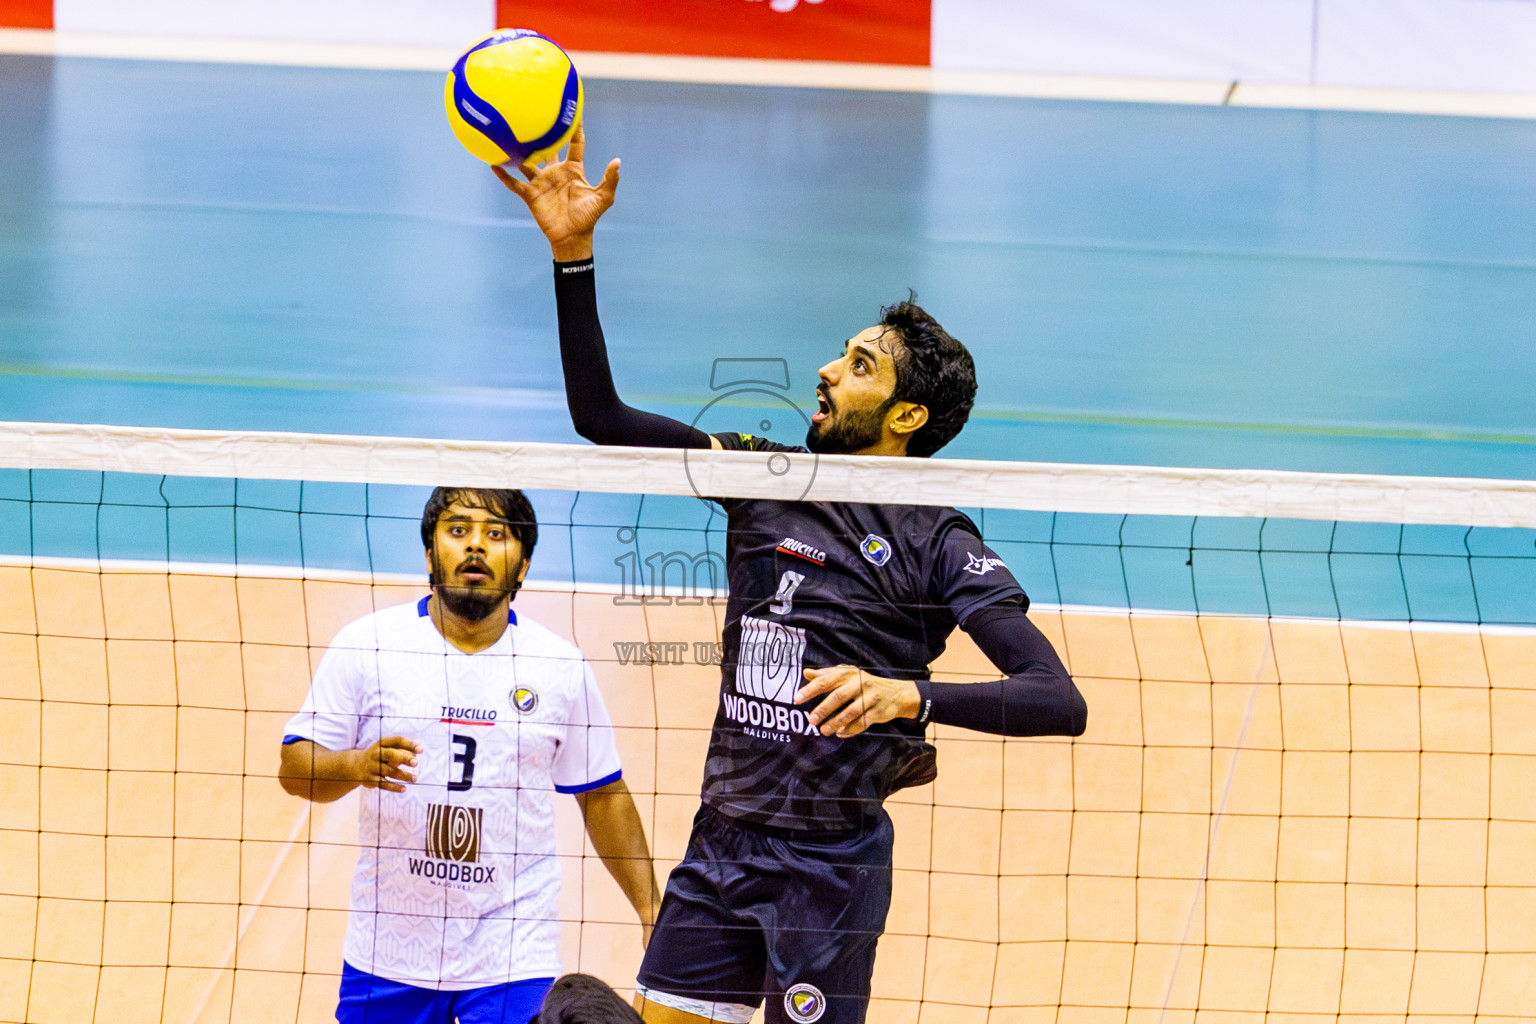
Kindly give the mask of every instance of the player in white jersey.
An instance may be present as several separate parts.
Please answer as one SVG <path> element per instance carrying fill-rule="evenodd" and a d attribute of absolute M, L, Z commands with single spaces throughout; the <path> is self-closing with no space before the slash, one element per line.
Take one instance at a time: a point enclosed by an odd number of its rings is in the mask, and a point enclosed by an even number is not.
<path fill-rule="evenodd" d="M 303 708 L 287 725 L 280 774 L 285 791 L 325 803 L 361 785 L 360 854 L 354 877 L 337 1020 L 347 1024 L 524 1024 L 535 1016 L 560 967 L 557 901 L 561 871 L 555 848 L 552 791 L 575 794 L 594 847 L 635 908 L 647 939 L 659 897 L 641 821 L 623 780 L 607 711 L 581 651 L 510 608 L 537 539 L 533 510 L 520 491 L 437 489 L 427 505 L 421 525 L 433 595 L 362 617 L 339 631 L 316 671 Z"/>

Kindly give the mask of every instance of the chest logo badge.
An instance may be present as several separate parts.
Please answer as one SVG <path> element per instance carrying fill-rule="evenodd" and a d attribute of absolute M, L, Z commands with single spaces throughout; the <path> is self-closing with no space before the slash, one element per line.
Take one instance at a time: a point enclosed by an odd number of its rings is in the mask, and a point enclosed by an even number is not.
<path fill-rule="evenodd" d="M 425 853 L 428 857 L 471 863 L 478 862 L 481 842 L 483 814 L 483 808 L 452 805 L 429 804 Z"/>
<path fill-rule="evenodd" d="M 861 553 L 868 561 L 877 566 L 883 566 L 888 562 L 891 556 L 892 550 L 889 544 L 885 539 L 874 534 L 870 534 L 865 537 L 860 546 Z"/>
<path fill-rule="evenodd" d="M 538 702 L 538 697 L 535 691 L 525 687 L 518 687 L 511 692 L 511 701 L 515 709 L 521 714 L 526 715 L 531 713 L 536 709 Z"/>

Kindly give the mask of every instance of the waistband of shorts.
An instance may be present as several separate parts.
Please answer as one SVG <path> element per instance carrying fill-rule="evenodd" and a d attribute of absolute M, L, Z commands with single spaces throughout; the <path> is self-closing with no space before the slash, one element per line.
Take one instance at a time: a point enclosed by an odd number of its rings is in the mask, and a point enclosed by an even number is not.
<path fill-rule="evenodd" d="M 836 843 L 855 840 L 868 835 L 879 827 L 881 818 L 866 818 L 862 824 L 853 828 L 830 830 L 793 829 L 770 825 L 731 816 L 706 803 L 701 805 L 701 813 L 708 816 L 729 827 L 748 832 L 786 841 L 812 843 Z"/>

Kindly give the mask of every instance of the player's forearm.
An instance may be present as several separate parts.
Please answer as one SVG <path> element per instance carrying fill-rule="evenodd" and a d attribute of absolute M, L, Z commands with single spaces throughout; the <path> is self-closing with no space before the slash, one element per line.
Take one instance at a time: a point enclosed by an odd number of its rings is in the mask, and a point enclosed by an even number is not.
<path fill-rule="evenodd" d="M 1034 666 L 1001 680 L 972 683 L 921 682 L 917 685 L 930 711 L 926 720 L 992 734 L 1018 737 L 1055 735 L 1080 736 L 1086 727 L 1086 703 L 1069 678 L 1064 678 L 1045 666 Z"/>
<path fill-rule="evenodd" d="M 642 924 L 648 925 L 653 922 L 660 900 L 653 864 L 638 811 L 625 784 L 621 781 L 583 795 L 582 805 L 587 830 L 595 850 L 635 910 Z"/>
<path fill-rule="evenodd" d="M 332 802 L 347 794 L 361 782 L 356 763 L 360 751 L 352 750 L 334 751 L 307 740 L 300 740 L 285 745 L 282 750 L 279 772 L 279 781 L 285 791 L 292 795 L 323 803 Z"/>
<path fill-rule="evenodd" d="M 923 704 L 917 718 L 989 733 L 1011 736 L 1082 735 L 1086 728 L 1087 710 L 1085 700 L 1047 638 L 1029 621 L 1020 605 L 1008 603 L 991 606 L 972 615 L 963 626 L 984 653 L 1007 677 L 1001 680 L 976 683 L 943 683 L 923 681 L 917 684 Z"/>
<path fill-rule="evenodd" d="M 710 436 L 682 422 L 632 408 L 621 400 L 616 390 L 597 310 L 593 262 L 589 256 L 570 262 L 556 262 L 554 270 L 561 357 L 568 406 L 577 433 L 598 444 L 618 444 L 648 447 L 711 448 Z"/>

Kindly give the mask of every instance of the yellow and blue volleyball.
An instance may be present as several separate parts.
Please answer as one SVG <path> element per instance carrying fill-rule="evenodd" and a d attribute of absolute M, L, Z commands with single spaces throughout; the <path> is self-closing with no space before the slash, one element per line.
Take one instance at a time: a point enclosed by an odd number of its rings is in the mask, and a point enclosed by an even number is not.
<path fill-rule="evenodd" d="M 582 83 L 568 55 L 554 42 L 532 30 L 501 29 L 479 40 L 459 57 L 446 79 L 445 98 L 448 119 L 455 136 L 471 154 L 492 165 L 535 163 L 551 158 L 570 138 L 580 118 L 583 102 Z"/>

